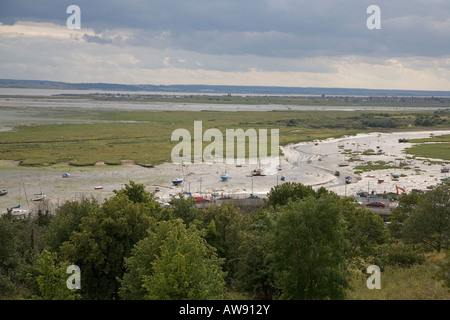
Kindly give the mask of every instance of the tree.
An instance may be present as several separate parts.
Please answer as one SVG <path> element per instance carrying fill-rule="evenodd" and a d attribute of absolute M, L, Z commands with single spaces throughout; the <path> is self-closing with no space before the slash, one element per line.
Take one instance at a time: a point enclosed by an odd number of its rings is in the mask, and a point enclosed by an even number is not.
<path fill-rule="evenodd" d="M 238 249 L 242 242 L 243 233 L 247 230 L 249 219 L 249 215 L 243 215 L 239 210 L 239 208 L 235 208 L 232 201 L 223 203 L 219 206 L 213 205 L 202 211 L 203 216 L 202 219 L 204 223 L 206 223 L 207 234 L 205 236 L 208 243 L 216 248 L 220 258 L 225 258 L 225 264 L 224 268 L 227 273 L 227 281 L 230 282 L 234 274 L 239 257 Z"/>
<path fill-rule="evenodd" d="M 268 300 L 275 298 L 279 295 L 279 291 L 276 287 L 274 281 L 273 267 L 269 257 L 271 252 L 270 241 L 270 235 L 273 228 L 273 219 L 268 211 L 264 210 L 260 210 L 252 215 L 251 221 L 247 230 L 242 233 L 242 239 L 238 249 L 238 254 L 239 258 L 236 265 L 236 270 L 233 281 L 233 286 L 240 290 L 244 291 L 248 294 L 257 299 Z"/>
<path fill-rule="evenodd" d="M 38 217 L 28 217 L 25 219 L 18 219 L 10 213 L 0 216 L 0 294 L 14 294 L 14 290 L 22 291 L 22 294 L 28 295 L 34 289 L 32 284 L 28 283 L 27 274 L 32 270 L 38 255 L 44 248 L 43 235 L 43 230 L 47 227 L 38 225 L 43 221 Z"/>
<path fill-rule="evenodd" d="M 346 251 L 346 255 L 350 262 L 354 264 L 358 267 L 361 267 L 360 263 L 361 259 L 365 260 L 374 255 L 376 252 L 377 245 L 380 245 L 386 242 L 388 237 L 388 233 L 384 225 L 383 219 L 380 216 L 365 208 L 358 207 L 351 203 L 349 199 L 343 199 L 342 202 L 343 216 L 346 226 L 346 238 L 349 245 Z"/>
<path fill-rule="evenodd" d="M 133 181 L 129 181 L 129 184 L 125 184 L 124 188 L 120 190 L 114 190 L 113 192 L 117 195 L 124 195 L 131 201 L 136 204 L 141 204 L 145 206 L 150 214 L 157 220 L 165 220 L 169 218 L 167 211 L 162 209 L 161 205 L 155 200 L 153 193 L 150 193 L 145 190 L 145 185 L 136 183 Z"/>
<path fill-rule="evenodd" d="M 124 259 L 129 256 L 134 245 L 147 235 L 147 231 L 153 220 L 145 205 L 132 202 L 125 194 L 119 194 L 109 199 L 100 207 L 94 209 L 92 213 L 83 219 L 80 226 L 80 231 L 72 233 L 70 240 L 62 245 L 61 252 L 66 260 L 73 261 L 81 270 L 83 285 L 81 289 L 83 299 L 113 299 L 118 297 L 119 280 L 123 275 L 124 269 L 123 265 Z"/>
<path fill-rule="evenodd" d="M 185 197 L 181 194 L 179 194 L 179 198 L 173 198 L 171 201 L 171 206 L 169 207 L 172 211 L 172 217 L 181 219 L 184 223 L 188 226 L 196 220 L 201 219 L 201 215 L 199 209 L 195 205 L 195 199 L 192 197 Z"/>
<path fill-rule="evenodd" d="M 167 236 L 160 249 L 160 254 L 152 264 L 153 273 L 148 276 L 144 276 L 143 282 L 143 286 L 147 291 L 146 297 L 149 299 L 202 300 L 208 300 L 224 298 L 225 292 L 225 274 L 221 268 L 223 260 L 218 258 L 214 248 L 208 245 L 202 236 L 200 232 L 193 227 L 187 230 L 180 220 L 173 220 L 174 228 L 168 232 Z"/>
<path fill-rule="evenodd" d="M 125 184 L 124 188 L 120 190 L 114 190 L 113 192 L 117 195 L 122 194 L 126 195 L 128 199 L 134 203 L 143 203 L 148 202 L 152 200 L 152 196 L 149 192 L 145 191 L 145 186 L 142 184 L 138 184 L 133 181 L 129 181 L 129 184 Z"/>
<path fill-rule="evenodd" d="M 392 210 L 392 213 L 390 217 L 390 223 L 388 228 L 390 233 L 393 238 L 398 239 L 402 239 L 402 230 L 404 222 L 408 219 L 409 215 L 414 211 L 416 207 L 423 195 L 417 192 L 412 192 L 408 194 L 403 194 L 399 197 L 398 204 L 396 208 Z"/>
<path fill-rule="evenodd" d="M 268 194 L 267 206 L 275 207 L 287 204 L 289 201 L 293 201 L 300 200 L 304 198 L 309 196 L 313 196 L 318 197 L 329 192 L 324 188 L 319 188 L 316 192 L 311 186 L 307 186 L 300 183 L 294 183 L 288 182 L 276 186 L 272 188 Z"/>
<path fill-rule="evenodd" d="M 439 253 L 441 249 L 448 249 L 450 241 L 450 186 L 446 185 L 442 185 L 437 188 L 428 192 L 421 198 L 416 207 L 404 224 L 402 232 L 404 238 L 407 242 L 423 244 L 427 249 L 436 249 Z"/>
<path fill-rule="evenodd" d="M 17 281 L 19 266 L 24 263 L 20 248 L 21 244 L 18 233 L 19 229 L 18 226 L 23 223 L 9 213 L 0 216 L 0 295 L 6 295 L 12 292 Z"/>
<path fill-rule="evenodd" d="M 342 210 L 342 204 L 337 196 L 333 194 L 325 194 L 318 198 L 310 196 L 300 201 L 292 202 L 279 208 L 276 214 L 272 244 L 272 261 L 274 266 L 276 285 L 282 292 L 281 299 L 342 299 L 345 295 L 345 290 L 348 286 L 347 271 L 345 252 L 347 245 L 345 237 L 345 228 Z"/>
<path fill-rule="evenodd" d="M 68 201 L 64 203 L 56 209 L 56 214 L 51 220 L 47 229 L 44 235 L 45 243 L 50 251 L 59 253 L 59 248 L 64 242 L 69 240 L 72 233 L 80 231 L 79 227 L 82 219 L 90 214 L 95 209 L 99 208 L 98 202 L 93 198 L 91 199 L 84 199 L 80 202 L 76 201 Z"/>
<path fill-rule="evenodd" d="M 130 257 L 125 260 L 126 271 L 121 282 L 120 295 L 121 299 L 186 299 L 199 300 L 223 298 L 225 293 L 224 273 L 221 268 L 223 260 L 218 257 L 215 249 L 208 244 L 203 237 L 205 231 L 200 231 L 194 226 L 187 228 L 179 218 L 167 221 L 162 221 L 156 226 L 151 228 L 147 237 L 139 242 L 133 249 Z"/>
<path fill-rule="evenodd" d="M 52 253 L 44 249 L 36 263 L 35 269 L 38 274 L 36 280 L 41 294 L 33 299 L 46 300 L 74 300 L 78 298 L 78 295 L 74 289 L 69 289 L 66 284 L 67 278 L 70 276 L 66 273 L 67 267 L 71 264 L 67 262 L 57 263 L 57 253 Z"/>

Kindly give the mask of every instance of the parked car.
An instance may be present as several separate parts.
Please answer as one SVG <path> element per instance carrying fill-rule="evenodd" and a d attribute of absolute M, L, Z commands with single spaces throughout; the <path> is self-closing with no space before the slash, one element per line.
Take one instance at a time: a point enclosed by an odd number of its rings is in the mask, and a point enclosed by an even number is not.
<path fill-rule="evenodd" d="M 196 197 L 196 202 L 209 202 L 210 200 L 206 198 L 202 197 Z"/>
<path fill-rule="evenodd" d="M 377 207 L 385 207 L 385 204 L 381 202 L 375 201 L 377 202 L 371 202 L 366 204 L 366 206 Z"/>

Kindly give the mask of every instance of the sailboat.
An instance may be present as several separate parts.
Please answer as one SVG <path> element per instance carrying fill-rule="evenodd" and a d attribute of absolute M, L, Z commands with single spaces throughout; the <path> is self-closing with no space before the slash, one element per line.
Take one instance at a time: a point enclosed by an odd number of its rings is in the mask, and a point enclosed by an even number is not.
<path fill-rule="evenodd" d="M 62 174 L 62 178 L 69 178 L 70 176 L 70 170 L 72 169 L 69 169 L 69 171 Z"/>
<path fill-rule="evenodd" d="M 42 191 L 40 181 L 40 179 L 38 175 L 39 186 L 41 190 L 40 190 L 41 192 L 37 194 L 33 194 L 36 196 L 30 200 L 35 201 L 41 201 L 46 197 Z"/>
<path fill-rule="evenodd" d="M 185 180 L 182 178 L 178 178 L 178 177 L 172 180 L 173 185 L 179 185 Z M 182 171 L 182 167 L 180 167 L 180 172 Z"/>
<path fill-rule="evenodd" d="M 222 181 L 224 181 L 228 180 L 229 176 L 227 172 L 227 170 L 225 170 L 221 175 L 220 177 Z"/>
<path fill-rule="evenodd" d="M 223 181 L 227 181 L 229 177 L 227 170 L 227 166 L 226 165 L 225 169 L 220 176 L 221 180 Z"/>
<path fill-rule="evenodd" d="M 26 215 L 29 214 L 29 210 L 23 209 L 21 209 L 21 204 L 18 205 L 10 208 L 12 215 L 13 215 L 20 218 L 25 218 Z M 22 177 L 20 177 L 21 184 L 24 190 L 25 194 L 25 198 L 27 201 L 27 205 L 28 203 L 27 196 L 25 186 L 24 186 Z M 21 188 L 20 191 L 20 198 L 21 196 Z M 29 208 L 29 205 L 28 206 Z"/>
<path fill-rule="evenodd" d="M 35 197 L 30 200 L 35 201 L 41 201 L 46 197 L 42 192 L 38 194 L 35 194 Z"/>
<path fill-rule="evenodd" d="M 10 208 L 11 212 L 12 215 L 18 217 L 24 217 L 28 214 L 28 210 L 24 209 L 21 209 L 21 205 L 19 204 L 18 206 L 12 207 Z"/>
<path fill-rule="evenodd" d="M 265 176 L 265 173 L 264 175 L 262 168 L 261 170 L 261 165 L 259 159 L 258 161 L 258 168 L 252 171 L 251 174 L 253 176 Z"/>

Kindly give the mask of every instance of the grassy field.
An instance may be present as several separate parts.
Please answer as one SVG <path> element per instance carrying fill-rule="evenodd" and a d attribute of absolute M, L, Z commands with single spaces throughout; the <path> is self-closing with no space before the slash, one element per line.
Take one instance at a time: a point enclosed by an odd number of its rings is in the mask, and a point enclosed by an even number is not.
<path fill-rule="evenodd" d="M 419 157 L 423 157 L 434 158 L 439 159 L 450 160 L 450 135 L 443 135 L 443 136 L 427 138 L 428 139 L 416 139 L 408 141 L 412 143 L 417 143 L 417 145 L 407 149 L 407 152 L 412 155 Z"/>
<path fill-rule="evenodd" d="M 350 135 L 363 132 L 399 130 L 420 130 L 421 128 L 414 125 L 415 116 L 433 113 L 422 111 L 413 112 L 403 111 L 393 111 L 381 113 L 377 111 L 296 111 L 292 110 L 265 112 L 249 112 L 245 111 L 233 112 L 211 111 L 194 112 L 184 111 L 158 112 L 108 112 L 92 110 L 87 114 L 75 114 L 73 118 L 84 120 L 88 123 L 72 124 L 49 124 L 29 126 L 20 126 L 9 132 L 0 132 L 0 160 L 13 160 L 22 161 L 22 165 L 51 165 L 56 163 L 67 162 L 73 165 L 93 165 L 100 161 L 110 164 L 120 164 L 122 160 L 131 160 L 139 163 L 156 164 L 170 160 L 170 152 L 177 142 L 170 142 L 172 131 L 180 128 L 187 129 L 193 135 L 194 121 L 202 121 L 204 131 L 210 128 L 218 128 L 224 136 L 226 129 L 267 129 L 270 137 L 270 129 L 280 129 L 280 145 L 305 141 Z"/>
<path fill-rule="evenodd" d="M 348 291 L 348 300 L 450 300 L 450 290 L 444 285 L 443 281 L 435 277 L 435 272 L 433 271 L 436 266 L 436 261 L 442 261 L 442 254 L 436 253 L 428 257 L 427 261 L 423 264 L 410 267 L 389 267 L 381 272 L 381 289 L 368 289 L 366 283 L 368 275 L 363 273 L 359 273 L 354 276 L 351 282 L 352 289 Z"/>
<path fill-rule="evenodd" d="M 438 107 L 444 108 L 449 107 L 448 103 L 442 102 L 438 103 L 424 99 L 416 99 L 414 102 L 403 99 L 398 100 L 396 99 L 378 100 L 380 101 L 349 97 L 343 97 L 339 98 L 333 97 L 289 96 L 269 95 L 234 95 L 230 96 L 226 95 L 190 95 L 186 94 L 176 97 L 168 96 L 156 96 L 149 98 L 143 98 L 136 100 L 128 100 L 138 102 L 166 102 L 192 104 L 228 104 L 251 105 L 268 105 L 272 104 L 276 105 L 297 106 L 312 106 L 316 107 L 325 106 L 356 106 L 377 107 L 381 106 L 388 107 L 405 107 L 409 108 Z M 113 100 L 117 99 L 104 96 L 94 98 L 101 100 Z"/>

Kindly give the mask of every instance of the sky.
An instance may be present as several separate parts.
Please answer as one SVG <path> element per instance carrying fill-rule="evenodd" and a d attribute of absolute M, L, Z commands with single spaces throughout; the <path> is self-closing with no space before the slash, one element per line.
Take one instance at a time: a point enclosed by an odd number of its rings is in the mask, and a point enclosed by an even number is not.
<path fill-rule="evenodd" d="M 61 81 L 74 83 L 99 82 L 108 83 L 165 85 L 182 84 L 354 88 L 415 90 L 450 90 L 450 1 L 444 0 L 194 0 L 0 0 L 0 78 Z M 71 4 L 80 7 L 80 29 L 69 29 L 67 21 L 73 13 L 66 10 Z M 373 5 L 379 6 L 379 16 L 367 9 Z M 378 21 L 381 28 L 368 28 L 368 19 L 371 25 Z"/>

